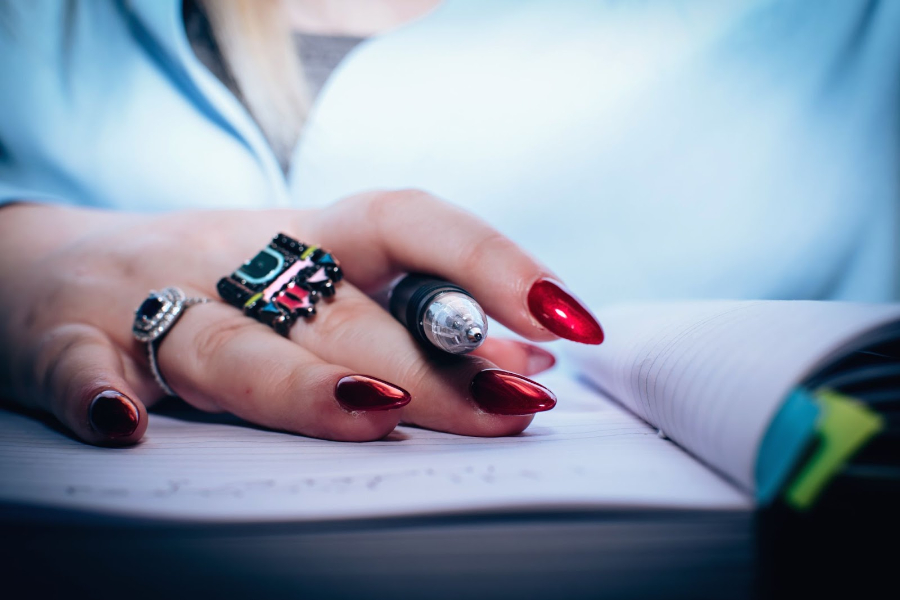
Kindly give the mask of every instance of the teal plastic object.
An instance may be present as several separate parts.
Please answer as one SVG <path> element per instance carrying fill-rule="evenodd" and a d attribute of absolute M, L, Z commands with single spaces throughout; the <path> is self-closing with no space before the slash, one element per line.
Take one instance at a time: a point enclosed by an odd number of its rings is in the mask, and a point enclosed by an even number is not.
<path fill-rule="evenodd" d="M 755 474 L 757 486 L 756 497 L 759 505 L 767 505 L 778 495 L 814 440 L 821 409 L 814 395 L 804 388 L 795 388 L 788 397 L 772 421 L 763 439 L 757 458 Z"/>

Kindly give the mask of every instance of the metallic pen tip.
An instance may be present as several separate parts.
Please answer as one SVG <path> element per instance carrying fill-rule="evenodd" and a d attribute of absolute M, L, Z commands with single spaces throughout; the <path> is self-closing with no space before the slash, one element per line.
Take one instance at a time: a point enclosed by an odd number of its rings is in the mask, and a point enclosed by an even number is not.
<path fill-rule="evenodd" d="M 466 337 L 469 342 L 475 343 L 479 342 L 483 339 L 484 335 L 481 329 L 476 327 L 472 327 L 466 330 Z"/>

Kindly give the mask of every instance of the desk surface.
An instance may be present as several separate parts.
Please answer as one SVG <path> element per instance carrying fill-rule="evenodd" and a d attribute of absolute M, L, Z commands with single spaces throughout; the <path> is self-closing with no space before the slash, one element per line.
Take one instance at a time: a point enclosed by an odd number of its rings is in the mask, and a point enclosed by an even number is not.
<path fill-rule="evenodd" d="M 892 584 L 899 554 L 895 542 L 900 532 L 895 493 L 836 487 L 811 514 L 799 515 L 777 508 L 762 512 L 644 511 L 577 513 L 532 513 L 430 518 L 251 525 L 191 525 L 119 520 L 29 507 L 0 506 L 0 560 L 5 598 L 81 597 L 100 598 L 426 598 L 430 599 L 631 598 L 826 598 L 844 592 L 849 597 L 867 597 Z"/>
<path fill-rule="evenodd" d="M 248 597 L 371 598 L 577 598 L 646 596 L 748 598 L 754 578 L 753 514 L 749 513 L 649 512 L 597 514 L 531 514 L 431 519 L 400 519 L 309 524 L 200 526 L 167 525 L 100 520 L 90 522 L 22 514 L 5 524 L 3 561 L 9 576 L 27 586 L 28 597 L 67 596 L 134 598 L 192 597 L 197 598 Z"/>

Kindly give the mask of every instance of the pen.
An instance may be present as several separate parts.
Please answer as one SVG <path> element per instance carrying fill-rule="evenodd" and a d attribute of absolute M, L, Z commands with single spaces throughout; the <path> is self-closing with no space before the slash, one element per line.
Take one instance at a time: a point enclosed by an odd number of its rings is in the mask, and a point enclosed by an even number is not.
<path fill-rule="evenodd" d="M 487 335 L 488 324 L 486 315 L 472 295 L 459 286 L 432 276 L 417 274 L 411 274 L 404 277 L 389 291 L 388 302 L 389 312 L 405 326 L 418 341 L 430 344 L 443 351 L 454 354 L 465 354 L 479 347 Z"/>

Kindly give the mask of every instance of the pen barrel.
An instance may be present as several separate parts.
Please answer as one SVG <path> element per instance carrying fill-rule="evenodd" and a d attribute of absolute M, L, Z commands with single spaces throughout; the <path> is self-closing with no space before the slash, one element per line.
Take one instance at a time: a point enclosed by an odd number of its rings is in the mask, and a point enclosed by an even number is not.
<path fill-rule="evenodd" d="M 425 275 L 411 274 L 403 278 L 393 289 L 390 296 L 389 309 L 392 315 L 397 319 L 420 341 L 424 343 L 429 343 L 423 328 L 423 319 L 425 312 L 437 295 L 447 292 L 457 292 L 471 296 L 465 289 L 444 280 Z"/>

